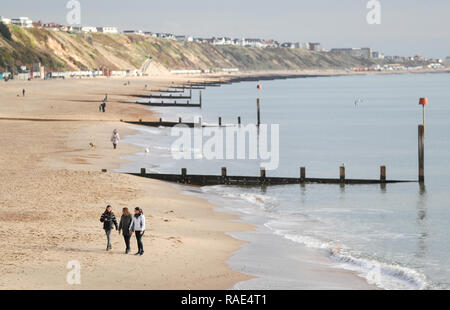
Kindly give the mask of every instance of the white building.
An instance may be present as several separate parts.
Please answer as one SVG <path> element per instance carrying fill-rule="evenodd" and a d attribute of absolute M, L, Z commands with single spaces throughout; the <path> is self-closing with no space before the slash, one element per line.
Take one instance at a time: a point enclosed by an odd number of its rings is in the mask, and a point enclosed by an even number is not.
<path fill-rule="evenodd" d="M 20 18 L 13 19 L 11 20 L 11 24 L 22 27 L 27 28 L 31 28 L 33 27 L 33 23 L 32 20 L 27 17 L 18 17 Z"/>
<path fill-rule="evenodd" d="M 244 39 L 246 38 L 242 39 L 241 44 L 242 46 L 247 47 L 261 48 L 265 47 L 263 40 L 259 39 Z"/>
<path fill-rule="evenodd" d="M 233 40 L 230 38 L 225 37 L 221 37 L 219 38 L 213 38 L 213 44 L 216 45 L 231 45 L 233 44 Z"/>
<path fill-rule="evenodd" d="M 119 33 L 117 28 L 115 27 L 97 27 L 97 32 L 104 33 L 115 34 Z"/>
<path fill-rule="evenodd" d="M 11 19 L 3 17 L 4 16 L 0 16 L 0 23 L 2 23 L 6 25 L 12 24 L 11 23 Z"/>

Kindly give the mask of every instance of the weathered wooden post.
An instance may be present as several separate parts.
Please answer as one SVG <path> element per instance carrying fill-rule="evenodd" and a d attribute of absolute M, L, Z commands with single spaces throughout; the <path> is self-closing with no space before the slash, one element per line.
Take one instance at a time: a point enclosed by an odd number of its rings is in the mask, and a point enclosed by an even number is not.
<path fill-rule="evenodd" d="M 387 182 L 386 181 L 386 166 L 381 166 L 380 169 L 380 181 L 383 183 Z"/>
<path fill-rule="evenodd" d="M 200 91 L 199 96 L 199 100 L 200 108 L 202 108 L 202 91 Z"/>
<path fill-rule="evenodd" d="M 241 118 L 239 115 L 238 120 L 238 126 L 241 126 Z"/>
<path fill-rule="evenodd" d="M 261 168 L 260 171 L 260 177 L 264 179 L 265 177 L 266 179 L 266 169 L 265 168 Z"/>
<path fill-rule="evenodd" d="M 181 175 L 184 179 L 187 175 L 187 169 L 186 168 L 182 168 L 181 173 Z"/>
<path fill-rule="evenodd" d="M 146 169 L 145 168 L 141 168 L 141 175 L 144 175 L 142 176 L 146 175 Z"/>
<path fill-rule="evenodd" d="M 425 128 L 423 125 L 419 125 L 418 130 L 418 151 L 419 171 L 419 181 L 420 183 L 424 183 L 425 179 L 424 172 L 424 140 Z"/>
<path fill-rule="evenodd" d="M 142 119 L 139 119 L 139 123 L 142 123 Z"/>
<path fill-rule="evenodd" d="M 226 167 L 222 167 L 221 172 L 222 177 L 225 177 L 223 178 L 227 177 L 227 168 Z"/>
<path fill-rule="evenodd" d="M 162 118 L 159 118 L 159 122 L 162 123 Z"/>
<path fill-rule="evenodd" d="M 341 183 L 344 183 L 345 181 L 345 166 L 341 166 L 340 169 L 340 179 Z"/>
<path fill-rule="evenodd" d="M 260 98 L 258 98 L 257 101 L 257 126 L 260 126 L 261 122 L 260 113 Z"/>
<path fill-rule="evenodd" d="M 306 178 L 306 169 L 305 167 L 301 167 L 300 170 L 300 180 L 301 182 L 305 182 Z"/>
<path fill-rule="evenodd" d="M 261 122 L 260 111 L 260 105 L 261 101 L 260 92 L 262 88 L 262 86 L 258 84 L 257 87 L 258 91 L 257 106 L 257 126 L 260 126 Z"/>
<path fill-rule="evenodd" d="M 102 173 L 107 173 L 107 169 L 102 169 Z"/>
<path fill-rule="evenodd" d="M 182 121 L 182 118 L 180 116 L 179 118 L 179 122 L 181 125 Z"/>
<path fill-rule="evenodd" d="M 219 127 L 223 126 L 222 125 L 222 119 L 223 118 L 219 117 Z"/>

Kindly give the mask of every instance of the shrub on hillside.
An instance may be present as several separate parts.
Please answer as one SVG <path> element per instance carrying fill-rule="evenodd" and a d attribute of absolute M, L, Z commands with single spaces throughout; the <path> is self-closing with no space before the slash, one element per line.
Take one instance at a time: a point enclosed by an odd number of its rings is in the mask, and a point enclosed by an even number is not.
<path fill-rule="evenodd" d="M 10 31 L 8 27 L 4 24 L 0 22 L 0 33 L 6 40 L 10 41 L 12 40 L 12 36 Z"/>

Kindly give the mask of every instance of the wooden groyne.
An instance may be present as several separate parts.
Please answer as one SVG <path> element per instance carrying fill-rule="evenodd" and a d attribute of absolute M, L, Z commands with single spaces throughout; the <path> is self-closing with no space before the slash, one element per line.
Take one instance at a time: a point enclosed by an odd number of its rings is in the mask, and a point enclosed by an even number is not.
<path fill-rule="evenodd" d="M 190 103 L 189 101 L 185 103 L 181 103 L 176 101 L 172 102 L 163 102 L 165 101 L 157 102 L 138 102 L 136 101 L 135 103 L 148 106 L 159 107 L 185 107 L 196 108 L 200 108 L 202 107 L 201 103 Z"/>
<path fill-rule="evenodd" d="M 365 184 L 384 184 L 418 182 L 409 180 L 386 180 L 386 166 L 380 167 L 380 179 L 347 179 L 345 176 L 345 168 L 340 167 L 340 177 L 335 179 L 333 178 L 307 178 L 305 167 L 300 168 L 300 178 L 286 177 L 267 177 L 264 169 L 261 170 L 259 177 L 255 176 L 227 176 L 227 168 L 222 168 L 222 175 L 189 175 L 186 168 L 182 169 L 180 174 L 161 174 L 149 173 L 143 168 L 140 173 L 128 173 L 128 174 L 147 178 L 170 182 L 182 184 L 186 184 L 200 186 L 226 185 L 245 186 L 261 186 L 278 185 L 301 184 L 313 183 L 324 184 L 364 185 Z"/>
<path fill-rule="evenodd" d="M 160 120 L 155 122 L 143 121 L 142 120 L 138 121 L 122 121 L 122 122 L 133 125 L 138 125 L 150 127 L 174 127 L 179 125 L 183 125 L 188 127 L 190 128 L 194 128 L 196 124 L 193 122 L 182 122 L 182 121 L 181 117 L 178 122 L 164 121 L 161 118 Z"/>
<path fill-rule="evenodd" d="M 147 99 L 170 99 L 177 100 L 184 99 L 188 99 L 188 100 L 192 99 L 192 95 L 175 95 L 169 94 L 171 95 L 155 94 L 157 95 L 154 94 L 150 95 L 133 95 L 133 97 Z"/>

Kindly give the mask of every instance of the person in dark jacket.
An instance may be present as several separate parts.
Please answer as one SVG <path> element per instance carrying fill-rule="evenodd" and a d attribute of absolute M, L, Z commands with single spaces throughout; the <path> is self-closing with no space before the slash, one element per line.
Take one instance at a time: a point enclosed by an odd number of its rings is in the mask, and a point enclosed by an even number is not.
<path fill-rule="evenodd" d="M 122 214 L 119 226 L 119 236 L 120 234 L 121 230 L 123 235 L 126 247 L 125 255 L 126 253 L 127 255 L 130 251 L 130 242 L 131 234 L 129 228 L 132 221 L 132 216 L 130 213 L 128 208 L 123 208 Z"/>
<path fill-rule="evenodd" d="M 118 230 L 118 226 L 116 218 L 113 212 L 112 211 L 112 206 L 108 205 L 105 211 L 102 215 L 99 221 L 103 223 L 103 228 L 105 231 L 107 238 L 107 248 L 106 250 L 108 251 L 112 249 L 111 242 L 111 237 L 110 239 L 112 228 L 113 230 L 113 225 L 115 226 L 116 230 Z"/>

